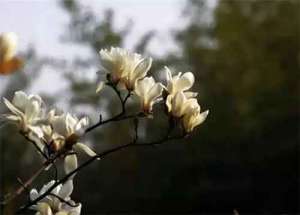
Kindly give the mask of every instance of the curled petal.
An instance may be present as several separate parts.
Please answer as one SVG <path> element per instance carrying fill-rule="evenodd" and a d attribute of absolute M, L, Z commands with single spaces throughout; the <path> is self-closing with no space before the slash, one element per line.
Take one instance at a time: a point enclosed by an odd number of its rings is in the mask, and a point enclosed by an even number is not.
<path fill-rule="evenodd" d="M 86 145 L 82 143 L 76 143 L 74 146 L 75 149 L 79 151 L 83 152 L 92 157 L 96 156 L 97 155 L 91 148 Z"/>
<path fill-rule="evenodd" d="M 193 73 L 189 72 L 187 72 L 183 74 L 178 80 L 176 85 L 177 91 L 184 91 L 189 89 L 193 86 L 195 79 Z"/>
<path fill-rule="evenodd" d="M 19 110 L 10 102 L 5 98 L 3 98 L 4 103 L 11 112 L 19 116 L 20 116 L 24 117 L 24 113 L 23 113 Z"/>
<path fill-rule="evenodd" d="M 136 66 L 133 72 L 133 74 L 132 79 L 135 80 L 145 77 L 147 73 L 151 67 L 152 63 L 152 58 L 145 58 L 141 60 Z"/>

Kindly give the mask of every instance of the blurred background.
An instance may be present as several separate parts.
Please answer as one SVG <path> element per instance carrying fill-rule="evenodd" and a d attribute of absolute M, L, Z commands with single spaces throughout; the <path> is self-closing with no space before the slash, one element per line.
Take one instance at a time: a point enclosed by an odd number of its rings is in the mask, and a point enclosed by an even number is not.
<path fill-rule="evenodd" d="M 199 101 L 203 110 L 210 109 L 210 117 L 187 139 L 156 147 L 123 150 L 91 165 L 76 176 L 73 199 L 83 204 L 82 214 L 125 213 L 141 214 L 146 213 L 175 214 L 182 213 L 232 214 L 235 209 L 241 214 L 294 214 L 299 212 L 299 146 L 299 103 L 300 39 L 300 2 L 296 0 L 145 0 L 88 0 L 84 1 L 68 0 L 53 1 L 47 0 L 1 0 L 0 5 L 0 32 L 15 31 L 19 36 L 19 53 L 26 61 L 23 69 L 9 76 L 0 76 L 0 96 L 11 99 L 15 90 L 40 94 L 50 106 L 79 115 L 88 115 L 95 123 L 101 111 L 106 118 L 118 112 L 118 101 L 107 88 L 99 95 L 95 94 L 97 72 L 99 68 L 98 50 L 112 46 L 119 46 L 153 57 L 155 61 L 150 73 L 159 78 L 164 64 L 181 71 L 193 71 L 197 80 L 193 90 L 199 92 Z M 31 145 L 16 133 L 14 126 L 2 125 L 0 131 L 0 159 L 1 197 L 18 187 L 17 176 L 25 180 L 39 167 L 41 160 Z M 98 152 L 114 146 L 127 143 L 134 135 L 131 121 L 110 124 L 90 134 L 87 142 Z M 165 125 L 162 120 L 150 120 L 150 122 L 141 121 L 140 138 L 154 139 L 160 136 Z M 0 214 L 11 214 L 29 197 L 25 194 L 1 209 Z M 35 183 L 38 188 L 53 176 L 54 171 L 48 171 Z M 8 112 L 2 103 L 0 107 L 0 113 Z M 134 108 L 134 101 L 130 101 L 129 108 Z M 151 130 L 151 135 L 145 131 Z"/>

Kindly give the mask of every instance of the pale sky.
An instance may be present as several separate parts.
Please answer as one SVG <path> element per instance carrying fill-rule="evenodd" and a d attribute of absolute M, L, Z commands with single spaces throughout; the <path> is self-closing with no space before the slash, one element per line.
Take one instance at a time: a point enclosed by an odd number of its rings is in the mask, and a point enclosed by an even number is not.
<path fill-rule="evenodd" d="M 16 32 L 19 36 L 19 51 L 25 50 L 32 43 L 36 49 L 38 54 L 45 56 L 61 57 L 71 59 L 77 56 L 87 56 L 90 51 L 80 46 L 64 44 L 60 43 L 60 37 L 63 33 L 68 21 L 68 16 L 58 5 L 58 1 L 52 0 L 0 0 L 0 33 L 11 31 Z M 154 30 L 158 32 L 157 36 L 150 44 L 150 50 L 157 55 L 162 55 L 167 50 L 176 48 L 174 42 L 170 36 L 170 31 L 174 28 L 183 24 L 182 21 L 181 12 L 185 4 L 186 0 L 82 0 L 81 3 L 90 7 L 101 17 L 104 9 L 111 8 L 115 11 L 116 28 L 126 25 L 127 20 L 132 19 L 134 23 L 132 30 L 126 40 L 125 47 L 131 49 L 140 37 L 149 30 Z M 33 91 L 44 91 L 45 82 L 55 81 L 58 77 L 52 74 L 51 77 L 40 77 Z M 215 4 L 216 0 L 210 0 L 209 3 L 212 8 Z M 58 91 L 65 86 L 61 86 L 52 90 Z M 5 82 L 1 76 L 0 84 Z"/>

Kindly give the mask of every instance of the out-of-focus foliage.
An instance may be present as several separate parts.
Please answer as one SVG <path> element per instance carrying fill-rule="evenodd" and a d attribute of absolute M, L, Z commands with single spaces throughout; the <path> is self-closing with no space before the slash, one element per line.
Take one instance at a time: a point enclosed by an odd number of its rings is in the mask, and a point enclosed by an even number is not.
<path fill-rule="evenodd" d="M 151 72 L 159 70 L 164 63 L 172 64 L 179 70 L 191 70 L 195 75 L 197 80 L 195 90 L 199 92 L 200 104 L 211 113 L 204 125 L 199 127 L 191 138 L 179 143 L 174 143 L 154 148 L 132 149 L 121 152 L 82 171 L 77 177 L 75 183 L 77 189 L 72 198 L 83 202 L 83 214 L 112 212 L 209 213 L 231 213 L 235 208 L 241 213 L 297 213 L 298 195 L 298 170 L 297 150 L 299 119 L 300 23 L 300 4 L 298 0 L 266 1 L 255 0 L 249 1 L 233 0 L 219 1 L 214 11 L 207 7 L 207 2 L 199 0 L 188 0 L 184 11 L 186 25 L 174 34 L 180 49 L 180 53 L 171 53 L 154 66 Z M 98 51 L 109 46 L 124 46 L 124 39 L 130 31 L 130 24 L 120 29 L 114 27 L 114 13 L 109 9 L 101 18 L 88 8 L 73 0 L 63 0 L 61 5 L 69 15 L 70 22 L 63 37 L 64 41 L 80 44 L 92 50 L 93 59 L 78 59 L 65 77 L 70 81 L 70 87 L 72 94 L 71 107 L 81 112 L 98 113 L 100 109 L 108 115 L 118 112 L 117 100 L 111 101 L 112 92 L 104 90 L 100 95 L 95 94 L 96 80 L 84 78 L 98 69 Z M 2 144 L 11 144 L 1 157 L 2 167 L 0 173 L 4 174 L 6 189 L 10 188 L 16 176 L 28 175 L 23 172 L 29 165 L 21 165 L 22 159 L 11 162 L 11 156 L 16 151 L 21 157 L 23 148 L 19 148 L 20 142 L 4 136 L 1 129 Z M 96 150 L 100 151 L 110 146 L 106 143 L 119 144 L 127 143 L 134 133 L 124 123 L 117 123 L 102 128 L 90 138 Z M 150 30 L 137 43 L 136 50 L 147 53 L 147 44 L 155 34 Z M 157 130 L 156 137 L 164 132 L 163 125 L 150 125 L 146 129 Z M 98 115 L 92 116 L 93 121 L 97 120 Z M 12 92 L 16 89 L 6 87 Z M 24 85 L 17 89 L 25 89 Z M 89 112 L 86 107 L 92 107 Z M 87 71 L 81 69 L 92 68 Z M 112 102 L 112 106 L 105 105 Z"/>
<path fill-rule="evenodd" d="M 199 211 L 222 212 L 235 208 L 252 213 L 268 212 L 276 213 L 297 210 L 298 195 L 297 184 L 297 148 L 299 117 L 299 76 L 300 66 L 299 15 L 300 5 L 299 1 L 290 0 L 280 1 L 251 1 L 229 0 L 219 2 L 214 12 L 214 20 L 211 24 L 203 22 L 203 11 L 207 11 L 204 2 L 198 1 L 190 1 L 187 8 L 190 22 L 186 28 L 177 34 L 177 40 L 181 45 L 186 66 L 197 75 L 198 87 L 203 104 L 211 110 L 209 119 L 197 138 L 199 147 L 194 146 L 199 156 L 199 162 L 194 164 L 200 168 L 205 166 L 206 171 L 198 171 L 199 183 L 198 190 L 190 190 L 200 202 L 195 201 L 194 205 Z M 201 184 L 207 184 L 207 186 L 201 188 Z"/>

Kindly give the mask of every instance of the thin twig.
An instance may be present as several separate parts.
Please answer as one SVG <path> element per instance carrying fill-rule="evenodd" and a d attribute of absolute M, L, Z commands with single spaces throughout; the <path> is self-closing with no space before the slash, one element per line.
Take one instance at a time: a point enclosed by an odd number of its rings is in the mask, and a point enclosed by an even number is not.
<path fill-rule="evenodd" d="M 126 115 L 126 103 L 130 97 L 131 96 L 131 92 L 129 90 L 128 92 L 124 99 L 122 97 L 120 92 L 114 85 L 108 84 L 107 85 L 111 87 L 117 95 L 120 101 L 121 107 L 121 112 L 115 116 L 111 118 L 106 120 L 102 120 L 102 115 L 100 115 L 98 123 L 95 124 L 91 126 L 85 130 L 85 133 L 87 133 L 95 129 L 96 128 L 101 126 L 110 122 L 120 121 L 132 118 L 140 117 L 144 117 L 146 116 L 142 113 L 140 113 L 132 115 Z"/>

